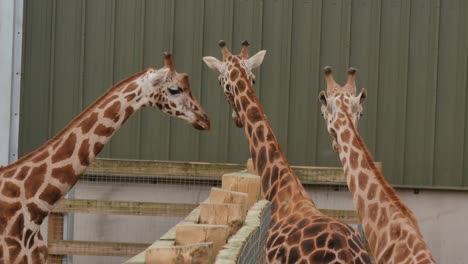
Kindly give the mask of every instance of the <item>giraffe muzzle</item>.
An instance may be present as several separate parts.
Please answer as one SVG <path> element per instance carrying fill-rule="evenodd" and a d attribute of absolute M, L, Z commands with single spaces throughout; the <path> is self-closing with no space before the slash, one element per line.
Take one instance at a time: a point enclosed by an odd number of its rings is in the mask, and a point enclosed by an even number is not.
<path fill-rule="evenodd" d="M 204 116 L 198 116 L 197 120 L 193 122 L 192 121 L 192 125 L 195 129 L 200 130 L 210 130 L 211 126 L 209 118 Z"/>

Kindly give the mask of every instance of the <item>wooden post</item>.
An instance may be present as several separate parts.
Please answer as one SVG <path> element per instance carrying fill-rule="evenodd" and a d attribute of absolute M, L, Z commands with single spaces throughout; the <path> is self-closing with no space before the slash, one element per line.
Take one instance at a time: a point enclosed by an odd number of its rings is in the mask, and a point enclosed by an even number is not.
<path fill-rule="evenodd" d="M 51 242 L 61 240 L 63 239 L 63 231 L 64 215 L 60 213 L 51 213 L 48 218 L 48 239 L 47 237 L 48 244 Z M 49 254 L 48 259 L 48 263 L 51 264 L 61 264 L 63 255 L 53 255 Z"/>
<path fill-rule="evenodd" d="M 212 241 L 207 243 L 191 244 L 190 245 L 172 246 L 165 247 L 163 246 L 149 247 L 145 252 L 145 263 L 158 264 L 189 264 L 193 263 L 202 264 L 211 264 L 213 259 L 212 250 L 213 245 Z"/>

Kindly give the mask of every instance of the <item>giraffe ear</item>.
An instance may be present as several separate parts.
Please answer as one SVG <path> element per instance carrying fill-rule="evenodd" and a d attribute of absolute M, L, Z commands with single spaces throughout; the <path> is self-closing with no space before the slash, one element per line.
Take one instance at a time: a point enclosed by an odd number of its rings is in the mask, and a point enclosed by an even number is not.
<path fill-rule="evenodd" d="M 223 63 L 214 57 L 211 56 L 207 56 L 202 58 L 206 65 L 211 69 L 220 73 L 222 72 L 222 69 Z"/>
<path fill-rule="evenodd" d="M 358 96 L 359 99 L 359 103 L 362 104 L 367 97 L 367 91 L 364 87 L 361 92 Z"/>
<path fill-rule="evenodd" d="M 323 91 L 321 91 L 319 95 L 319 99 L 322 105 L 327 106 L 327 100 L 326 93 Z"/>
<path fill-rule="evenodd" d="M 252 70 L 260 66 L 262 63 L 264 59 L 265 53 L 266 55 L 266 50 L 262 50 L 247 60 L 245 62 L 247 67 Z"/>

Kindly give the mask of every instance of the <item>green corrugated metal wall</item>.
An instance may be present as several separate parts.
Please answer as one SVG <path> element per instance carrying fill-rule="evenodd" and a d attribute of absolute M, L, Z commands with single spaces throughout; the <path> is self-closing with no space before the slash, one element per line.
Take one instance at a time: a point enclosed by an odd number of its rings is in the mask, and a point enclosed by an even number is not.
<path fill-rule="evenodd" d="M 208 133 L 195 131 L 181 121 L 172 119 L 155 110 L 147 109 L 132 118 L 106 147 L 101 157 L 170 160 L 195 160 L 215 162 L 245 162 L 249 155 L 243 131 L 232 124 L 228 106 L 214 73 L 201 63 L 204 55 L 221 56 L 216 41 L 224 38 L 237 53 L 243 39 L 251 41 L 251 52 L 267 49 L 267 56 L 257 75 L 256 88 L 270 121 L 291 163 L 297 165 L 335 166 L 339 163 L 319 112 L 317 97 L 320 90 L 326 87 L 320 70 L 326 65 L 333 65 L 339 81 L 345 81 L 348 64 L 359 68 L 358 87 L 367 87 L 369 95 L 364 116 L 359 129 L 375 158 L 383 163 L 386 176 L 392 183 L 412 185 L 468 187 L 468 114 L 467 110 L 468 32 L 468 2 L 463 0 L 379 0 L 300 0 L 295 1 L 253 0 L 207 0 L 129 1 L 27 0 L 25 13 L 24 74 L 22 82 L 20 151 L 23 155 L 39 146 L 63 127 L 77 114 L 115 82 L 146 67 L 162 65 L 162 52 L 166 50 L 174 52 L 177 70 L 190 73 L 192 88 L 212 120 L 212 131 Z"/>

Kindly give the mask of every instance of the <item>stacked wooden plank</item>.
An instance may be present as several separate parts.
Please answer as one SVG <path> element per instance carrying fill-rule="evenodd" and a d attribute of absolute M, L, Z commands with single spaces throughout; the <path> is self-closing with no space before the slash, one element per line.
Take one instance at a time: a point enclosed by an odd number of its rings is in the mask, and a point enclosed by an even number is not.
<path fill-rule="evenodd" d="M 227 242 L 229 237 L 235 234 L 243 225 L 249 208 L 260 199 L 260 177 L 245 171 L 239 172 L 226 174 L 222 176 L 222 188 L 212 188 L 209 198 L 201 203 L 199 207 L 195 209 L 182 221 L 170 230 L 157 241 L 143 252 L 126 262 L 127 263 L 179 263 L 212 263 L 218 253 Z"/>

